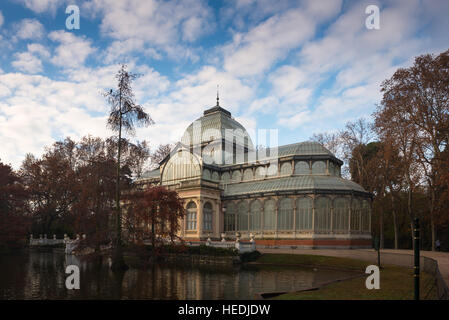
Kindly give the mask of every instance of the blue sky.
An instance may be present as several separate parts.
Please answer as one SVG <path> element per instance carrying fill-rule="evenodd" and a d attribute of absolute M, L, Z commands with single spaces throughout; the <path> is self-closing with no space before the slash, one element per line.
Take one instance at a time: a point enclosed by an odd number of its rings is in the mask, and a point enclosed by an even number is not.
<path fill-rule="evenodd" d="M 411 65 L 415 56 L 425 53 L 439 53 L 449 48 L 449 1 L 428 0 L 358 1 L 321 0 L 297 1 L 245 0 L 211 1 L 189 0 L 182 1 L 98 0 L 81 1 L 49 0 L 2 0 L 0 5 L 0 159 L 18 168 L 26 153 L 41 155 L 45 147 L 67 136 L 77 139 L 88 134 L 105 137 L 112 134 L 104 127 L 109 108 L 101 95 L 102 91 L 115 86 L 114 75 L 121 62 L 127 62 L 131 71 L 142 74 L 134 85 L 137 100 L 150 113 L 156 124 L 148 128 L 138 129 L 134 139 L 147 139 L 154 148 L 160 143 L 170 143 L 178 141 L 186 127 L 207 108 L 215 105 L 216 85 L 220 85 L 220 104 L 232 112 L 233 116 L 246 127 L 255 141 L 257 129 L 279 129 L 279 145 L 307 140 L 315 133 L 337 131 L 348 121 L 370 116 L 381 97 L 379 90 L 381 82 L 392 75 L 397 68 Z M 365 25 L 365 7 L 375 4 L 380 8 L 380 30 L 368 30 Z M 80 8 L 80 30 L 66 30 L 66 7 L 73 4 Z"/>

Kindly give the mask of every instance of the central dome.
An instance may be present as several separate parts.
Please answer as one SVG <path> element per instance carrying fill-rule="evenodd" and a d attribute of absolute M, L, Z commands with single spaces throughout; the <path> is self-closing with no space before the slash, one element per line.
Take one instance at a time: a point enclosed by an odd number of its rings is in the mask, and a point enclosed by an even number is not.
<path fill-rule="evenodd" d="M 249 150 L 253 150 L 253 143 L 247 131 L 241 124 L 231 117 L 231 113 L 218 105 L 209 109 L 205 110 L 203 116 L 199 118 L 189 125 L 185 131 L 181 139 L 181 143 L 187 146 L 203 145 L 213 142 L 223 141 L 236 144 L 244 147 Z"/>

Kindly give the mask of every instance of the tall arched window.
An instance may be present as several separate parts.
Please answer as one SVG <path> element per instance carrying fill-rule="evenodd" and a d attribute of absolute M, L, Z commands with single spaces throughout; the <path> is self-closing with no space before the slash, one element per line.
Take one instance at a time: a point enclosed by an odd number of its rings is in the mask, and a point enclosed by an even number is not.
<path fill-rule="evenodd" d="M 189 230 L 196 230 L 197 228 L 197 208 L 196 204 L 192 201 L 190 202 L 189 202 L 186 209 L 187 209 L 186 229 Z"/>
<path fill-rule="evenodd" d="M 271 199 L 266 201 L 265 200 L 264 209 L 264 230 L 274 230 L 275 228 L 275 213 L 276 205 L 275 200 Z"/>
<path fill-rule="evenodd" d="M 315 161 L 312 166 L 312 174 L 325 174 L 326 172 L 326 166 L 325 162 L 321 161 Z"/>
<path fill-rule="evenodd" d="M 236 207 L 234 203 L 231 202 L 226 204 L 226 210 L 224 216 L 224 231 L 235 231 L 235 221 Z"/>
<path fill-rule="evenodd" d="M 212 180 L 215 181 L 219 181 L 219 176 L 218 172 L 214 171 L 213 170 L 212 176 Z"/>
<path fill-rule="evenodd" d="M 302 161 L 300 161 L 295 164 L 295 174 L 310 174 L 310 170 L 308 162 Z"/>
<path fill-rule="evenodd" d="M 315 201 L 315 229 L 316 231 L 325 232 L 330 231 L 331 227 L 331 211 L 330 202 L 329 198 L 325 197 L 318 197 Z"/>
<path fill-rule="evenodd" d="M 260 201 L 259 200 L 255 200 L 251 202 L 250 211 L 250 222 L 249 229 L 252 230 L 260 230 L 261 228 L 262 207 L 262 205 Z"/>
<path fill-rule="evenodd" d="M 213 208 L 210 202 L 206 202 L 204 205 L 203 210 L 203 229 L 206 230 L 212 230 L 212 222 L 213 212 Z"/>
<path fill-rule="evenodd" d="M 247 202 L 245 201 L 241 201 L 238 206 L 238 230 L 247 231 L 248 229 L 248 221 L 249 207 Z"/>
<path fill-rule="evenodd" d="M 297 199 L 296 218 L 296 229 L 299 230 L 311 230 L 312 228 L 313 208 L 313 202 L 311 198 L 309 197 L 303 197 Z"/>
<path fill-rule="evenodd" d="M 292 166 L 290 162 L 286 162 L 282 164 L 280 170 L 280 174 L 283 175 L 291 175 L 292 173 Z"/>
<path fill-rule="evenodd" d="M 368 200 L 363 200 L 362 206 L 361 221 L 362 231 L 367 232 L 371 231 L 370 230 L 370 213 L 371 209 L 370 204 Z"/>
<path fill-rule="evenodd" d="M 278 218 L 278 222 L 277 226 L 278 230 L 292 230 L 293 228 L 293 208 L 292 199 L 288 198 L 283 198 L 279 201 Z"/>
<path fill-rule="evenodd" d="M 361 209 L 361 205 L 359 200 L 357 199 L 353 199 L 352 202 L 351 222 L 351 230 L 354 231 L 359 231 L 360 229 L 360 223 Z"/>
<path fill-rule="evenodd" d="M 339 232 L 348 232 L 349 218 L 350 204 L 349 199 L 345 198 L 338 198 L 334 200 L 334 204 L 333 215 L 334 213 L 333 222 L 333 230 Z"/>

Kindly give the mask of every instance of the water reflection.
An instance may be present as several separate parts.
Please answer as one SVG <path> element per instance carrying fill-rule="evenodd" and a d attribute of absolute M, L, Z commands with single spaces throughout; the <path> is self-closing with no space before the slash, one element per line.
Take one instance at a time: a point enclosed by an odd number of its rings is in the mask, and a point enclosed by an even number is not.
<path fill-rule="evenodd" d="M 62 253 L 47 251 L 38 252 L 33 251 L 17 254 L 0 255 L 0 299 L 198 299 L 253 299 L 257 292 L 292 291 L 308 287 L 315 286 L 327 281 L 348 276 L 348 272 L 321 270 L 315 271 L 303 268 L 282 268 L 266 267 L 262 268 L 250 267 L 165 265 L 159 264 L 146 269 L 131 269 L 120 274 L 114 273 L 109 269 L 107 260 L 103 259 L 87 261 L 74 256 L 67 256 Z M 65 285 L 65 269 L 66 265 L 77 265 L 80 269 L 80 290 L 66 290 Z"/>

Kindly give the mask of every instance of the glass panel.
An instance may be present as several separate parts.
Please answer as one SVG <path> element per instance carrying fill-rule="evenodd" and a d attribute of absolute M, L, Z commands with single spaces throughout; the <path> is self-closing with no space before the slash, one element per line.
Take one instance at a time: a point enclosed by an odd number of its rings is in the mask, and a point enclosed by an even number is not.
<path fill-rule="evenodd" d="M 307 162 L 303 161 L 300 161 L 296 163 L 295 168 L 295 174 L 310 174 L 310 170 L 309 165 Z"/>
<path fill-rule="evenodd" d="M 243 201 L 239 203 L 238 210 L 238 230 L 247 231 L 248 229 L 248 214 L 249 209 L 248 204 L 246 201 Z"/>
<path fill-rule="evenodd" d="M 166 183 L 170 183 L 174 181 L 197 177 L 201 176 L 200 167 L 198 162 L 194 156 L 190 153 L 185 151 L 180 151 L 171 158 L 167 164 L 163 172 L 162 182 Z"/>
<path fill-rule="evenodd" d="M 324 232 L 330 231 L 331 216 L 330 205 L 330 200 L 326 197 L 320 197 L 315 200 L 315 230 L 319 231 Z"/>
<path fill-rule="evenodd" d="M 204 169 L 203 172 L 203 179 L 207 180 L 211 180 L 211 174 L 209 170 L 208 169 Z"/>
<path fill-rule="evenodd" d="M 275 228 L 275 207 L 276 205 L 274 200 L 270 199 L 270 200 L 265 201 L 264 208 L 264 229 L 267 230 L 274 230 Z"/>
<path fill-rule="evenodd" d="M 265 167 L 257 167 L 256 171 L 255 172 L 255 179 L 263 179 L 265 176 Z"/>
<path fill-rule="evenodd" d="M 282 164 L 281 167 L 280 171 L 281 175 L 291 175 L 292 173 L 292 166 L 290 162 L 286 162 Z"/>
<path fill-rule="evenodd" d="M 250 224 L 249 229 L 252 230 L 259 230 L 261 229 L 262 205 L 260 201 L 256 200 L 251 203 L 250 212 Z"/>
<path fill-rule="evenodd" d="M 312 174 L 325 174 L 326 170 L 326 166 L 325 162 L 321 161 L 317 161 L 313 163 L 312 168 Z"/>
<path fill-rule="evenodd" d="M 206 230 L 212 230 L 212 224 L 213 208 L 211 204 L 212 203 L 206 202 L 203 209 L 203 229 Z"/>
<path fill-rule="evenodd" d="M 336 231 L 348 231 L 349 219 L 349 215 L 350 203 L 349 199 L 345 198 L 338 198 L 334 200 L 334 205 L 333 214 L 334 212 L 333 221 L 333 229 Z"/>
<path fill-rule="evenodd" d="M 331 162 L 329 162 L 329 174 L 333 176 L 335 175 L 334 166 L 335 165 Z"/>
<path fill-rule="evenodd" d="M 230 181 L 230 176 L 229 172 L 224 172 L 222 175 L 222 182 L 225 183 L 229 183 Z"/>
<path fill-rule="evenodd" d="M 312 228 L 312 218 L 313 216 L 312 199 L 308 197 L 304 197 L 306 198 L 301 198 L 297 199 L 297 208 L 296 225 L 296 229 L 299 230 L 311 230 Z"/>
<path fill-rule="evenodd" d="M 224 224 L 225 222 L 224 229 L 226 231 L 235 231 L 235 215 L 236 211 L 235 204 L 233 203 L 229 203 L 226 205 L 226 209 L 224 217 Z"/>
<path fill-rule="evenodd" d="M 241 172 L 237 170 L 233 172 L 232 175 L 232 182 L 240 182 L 241 180 Z"/>
<path fill-rule="evenodd" d="M 289 198 L 284 198 L 279 201 L 278 217 L 278 230 L 292 230 L 293 228 L 293 209 L 292 200 Z"/>
<path fill-rule="evenodd" d="M 369 232 L 370 227 L 369 224 L 370 214 L 371 208 L 368 200 L 363 200 L 362 209 L 361 219 L 362 231 Z"/>
<path fill-rule="evenodd" d="M 360 224 L 361 206 L 360 201 L 356 199 L 353 199 L 352 204 L 351 223 L 351 230 L 358 231 L 360 230 Z"/>
<path fill-rule="evenodd" d="M 189 202 L 189 203 L 187 206 L 187 212 L 186 229 L 189 230 L 196 230 L 197 226 L 197 207 L 195 203 L 193 202 Z"/>
<path fill-rule="evenodd" d="M 249 169 L 245 169 L 244 173 L 243 178 L 244 181 L 248 181 L 253 179 L 253 173 L 252 169 L 248 168 Z"/>

